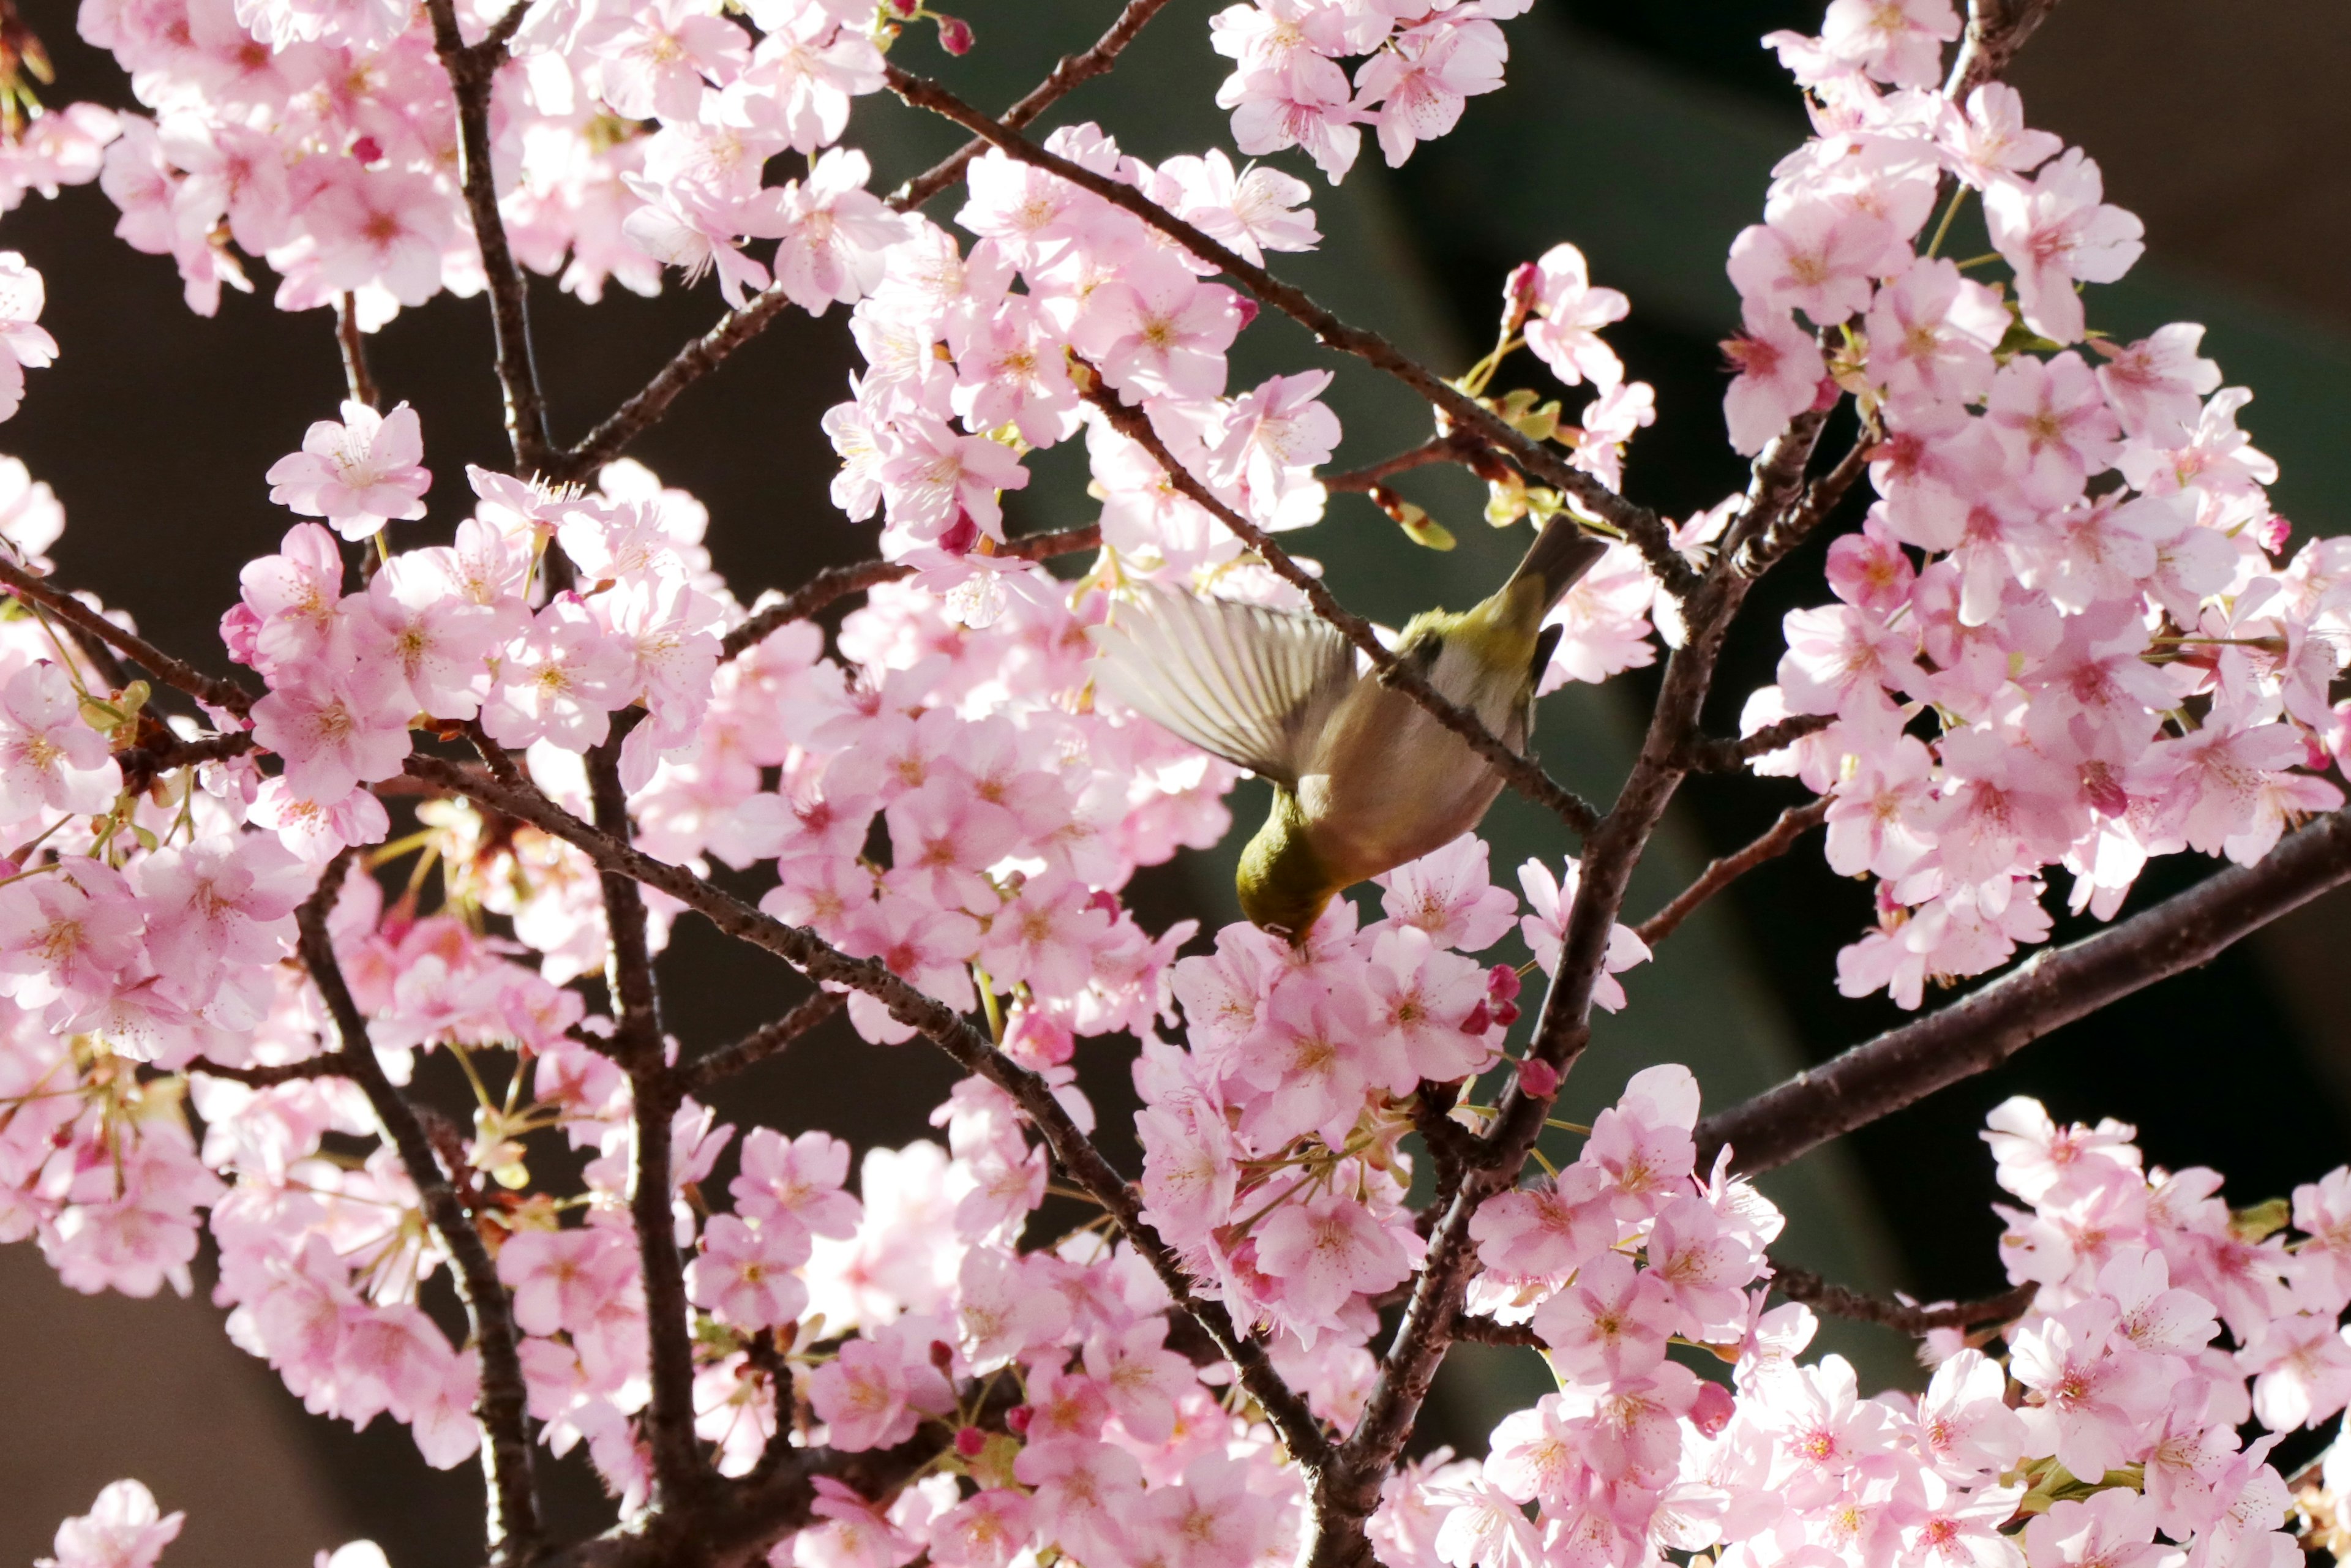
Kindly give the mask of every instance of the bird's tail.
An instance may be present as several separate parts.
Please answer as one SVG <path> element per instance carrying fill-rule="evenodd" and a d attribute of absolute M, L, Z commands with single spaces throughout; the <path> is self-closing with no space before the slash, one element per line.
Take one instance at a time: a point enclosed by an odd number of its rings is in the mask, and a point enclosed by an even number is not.
<path fill-rule="evenodd" d="M 1540 580 L 1542 586 L 1542 613 L 1548 613 L 1607 550 L 1607 541 L 1583 533 L 1572 516 L 1563 510 L 1552 517 L 1514 572 L 1503 593 L 1529 580 Z"/>

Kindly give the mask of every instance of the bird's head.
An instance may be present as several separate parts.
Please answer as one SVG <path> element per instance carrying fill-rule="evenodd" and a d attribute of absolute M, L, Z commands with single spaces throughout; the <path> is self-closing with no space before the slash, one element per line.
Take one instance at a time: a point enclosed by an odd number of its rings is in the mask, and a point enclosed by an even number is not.
<path fill-rule="evenodd" d="M 1294 946 L 1302 942 L 1340 887 L 1310 847 L 1296 799 L 1288 789 L 1277 789 L 1273 810 L 1242 854 L 1235 881 L 1242 913 L 1255 925 L 1285 935 Z"/>

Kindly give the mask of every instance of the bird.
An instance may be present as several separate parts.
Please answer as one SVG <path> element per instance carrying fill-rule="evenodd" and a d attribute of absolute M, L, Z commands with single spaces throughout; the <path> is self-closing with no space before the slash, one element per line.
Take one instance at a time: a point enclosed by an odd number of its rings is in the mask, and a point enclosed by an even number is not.
<path fill-rule="evenodd" d="M 1404 692 L 1382 681 L 1339 630 L 1315 616 L 1140 582 L 1105 622 L 1089 628 L 1095 686 L 1189 743 L 1269 781 L 1275 791 L 1268 817 L 1242 853 L 1235 882 L 1242 914 L 1252 924 L 1301 946 L 1332 898 L 1349 887 L 1427 854 L 1478 826 L 1504 784 L 1496 768 Z M 1563 513 L 1553 516 L 1504 585 L 1467 612 L 1426 610 L 1405 625 L 1395 653 L 1439 694 L 1472 712 L 1504 746 L 1522 752 L 1532 727 L 1534 690 L 1562 631 L 1544 619 L 1608 549 Z"/>

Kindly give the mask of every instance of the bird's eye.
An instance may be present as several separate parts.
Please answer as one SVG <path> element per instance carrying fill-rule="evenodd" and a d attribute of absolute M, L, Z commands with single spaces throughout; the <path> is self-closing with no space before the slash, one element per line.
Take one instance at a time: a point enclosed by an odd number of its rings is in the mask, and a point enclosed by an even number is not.
<path fill-rule="evenodd" d="M 1432 632 L 1416 640 L 1406 651 L 1425 678 L 1434 670 L 1443 651 L 1444 642 L 1442 635 Z"/>

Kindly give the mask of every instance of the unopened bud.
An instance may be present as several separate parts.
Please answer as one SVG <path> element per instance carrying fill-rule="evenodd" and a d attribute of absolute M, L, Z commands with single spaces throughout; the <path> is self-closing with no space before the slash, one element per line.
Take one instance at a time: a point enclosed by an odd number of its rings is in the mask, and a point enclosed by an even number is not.
<path fill-rule="evenodd" d="M 981 537 L 979 527 L 967 509 L 958 509 L 955 519 L 937 540 L 940 549 L 949 554 L 960 557 L 969 554 L 978 543 Z"/>
<path fill-rule="evenodd" d="M 1005 1422 L 1008 1430 L 1017 1436 L 1024 1436 L 1028 1432 L 1034 1418 L 1034 1408 L 1027 1405 L 1019 1405 L 1012 1407 L 1006 1412 Z"/>
<path fill-rule="evenodd" d="M 956 1432 L 954 1441 L 954 1446 L 957 1453 L 966 1458 L 976 1458 L 984 1451 L 987 1436 L 977 1427 L 965 1426 Z"/>
<path fill-rule="evenodd" d="M 385 155 L 381 143 L 372 135 L 361 135 L 351 144 L 350 154 L 355 161 L 363 165 L 370 165 L 381 161 Z"/>
<path fill-rule="evenodd" d="M 1480 1000 L 1463 1019 L 1460 1028 L 1464 1034 L 1475 1037 L 1482 1035 L 1489 1031 L 1493 1025 L 1492 1016 L 1488 1003 Z"/>
<path fill-rule="evenodd" d="M 1689 1413 L 1690 1421 L 1703 1436 L 1711 1437 L 1720 1434 L 1736 1411 L 1736 1402 L 1729 1390 L 1719 1383 L 1702 1381 Z"/>
<path fill-rule="evenodd" d="M 968 53 L 975 45 L 975 34 L 969 23 L 958 17 L 939 15 L 935 16 L 938 31 L 938 40 L 941 47 L 948 55 L 959 57 Z"/>
<path fill-rule="evenodd" d="M 1515 966 L 1506 963 L 1498 963 L 1489 970 L 1487 990 L 1489 998 L 1498 1001 L 1507 1001 L 1515 998 L 1521 991 L 1522 980 Z"/>
<path fill-rule="evenodd" d="M 1241 315 L 1241 326 L 1244 329 L 1252 323 L 1259 312 L 1260 307 L 1254 298 L 1243 296 L 1236 298 L 1236 306 Z"/>
<path fill-rule="evenodd" d="M 934 1340 L 929 1346 L 929 1358 L 933 1365 L 944 1373 L 952 1366 L 954 1353 L 952 1347 L 945 1341 Z"/>
<path fill-rule="evenodd" d="M 1522 1092 L 1534 1098 L 1547 1098 L 1555 1093 L 1561 1083 L 1561 1074 L 1556 1068 L 1537 1059 L 1528 1058 L 1520 1061 L 1517 1065 L 1518 1082 Z"/>
<path fill-rule="evenodd" d="M 1520 1016 L 1520 1010 L 1514 1002 L 1505 1001 L 1494 1004 L 1491 1009 L 1493 1021 L 1496 1026 L 1507 1029 L 1515 1023 Z"/>

